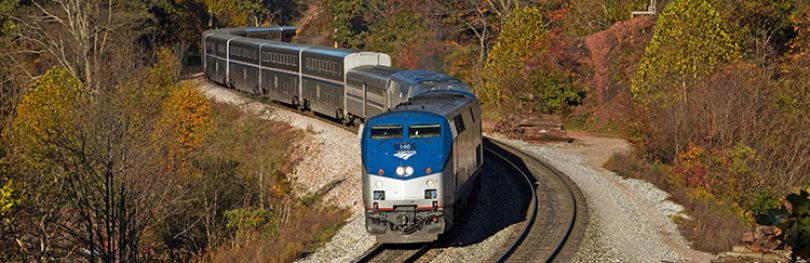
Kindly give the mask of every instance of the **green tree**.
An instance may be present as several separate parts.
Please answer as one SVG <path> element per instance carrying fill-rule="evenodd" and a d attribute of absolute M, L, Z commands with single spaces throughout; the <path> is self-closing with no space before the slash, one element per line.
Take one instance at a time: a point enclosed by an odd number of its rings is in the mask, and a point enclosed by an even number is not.
<path fill-rule="evenodd" d="M 360 48 L 365 44 L 365 40 L 369 33 L 370 23 L 367 19 L 367 14 L 371 12 L 377 4 L 377 0 L 336 0 L 328 2 L 328 6 L 329 10 L 333 17 L 333 27 L 336 31 L 335 40 L 340 46 L 354 48 Z"/>
<path fill-rule="evenodd" d="M 770 55 L 779 55 L 787 51 L 787 44 L 791 39 L 794 33 L 790 19 L 800 1 L 790 0 L 720 0 L 715 2 L 717 9 L 729 25 L 739 25 L 733 36 L 738 44 L 742 47 L 747 59 L 752 59 L 758 62 L 767 62 L 761 59 L 768 59 Z"/>
<path fill-rule="evenodd" d="M 12 30 L 17 27 L 13 22 L 9 20 L 7 16 L 3 15 L 7 13 L 12 12 L 19 2 L 19 0 L 0 0 L 0 36 L 4 36 L 8 30 Z"/>
<path fill-rule="evenodd" d="M 719 14 L 708 0 L 678 0 L 668 5 L 660 15 L 651 40 L 646 49 L 639 68 L 636 73 L 631 89 L 634 97 L 639 98 L 654 92 L 656 87 L 677 86 L 682 93 L 689 87 L 711 72 L 718 66 L 740 58 L 739 47 L 734 41 Z"/>
<path fill-rule="evenodd" d="M 422 18 L 412 10 L 401 10 L 390 16 L 386 17 L 380 22 L 372 24 L 370 28 L 370 34 L 366 40 L 365 49 L 386 53 L 395 53 L 401 50 L 410 44 L 420 41 L 423 33 L 428 29 L 423 23 Z"/>
<path fill-rule="evenodd" d="M 525 7 L 516 10 L 508 17 L 496 42 L 488 56 L 485 68 L 487 76 L 483 91 L 479 91 L 479 95 L 484 102 L 493 102 L 497 104 L 505 97 L 505 90 L 518 78 L 524 75 L 526 62 L 540 57 L 545 53 L 541 41 L 546 34 L 542 12 L 538 8 L 530 7 Z"/>

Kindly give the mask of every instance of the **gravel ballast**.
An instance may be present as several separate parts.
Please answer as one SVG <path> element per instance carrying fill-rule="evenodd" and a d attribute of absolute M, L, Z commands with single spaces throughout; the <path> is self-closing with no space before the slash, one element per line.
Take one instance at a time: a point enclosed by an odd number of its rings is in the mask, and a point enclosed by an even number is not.
<path fill-rule="evenodd" d="M 590 166 L 580 156 L 564 153 L 563 147 L 570 147 L 563 144 L 535 145 L 494 135 L 493 137 L 544 160 L 565 174 L 576 183 L 586 197 L 589 207 L 589 222 L 584 239 L 580 245 L 576 258 L 577 262 L 705 262 L 711 261 L 711 255 L 691 249 L 678 231 L 672 219 L 683 211 L 682 207 L 668 200 L 669 194 L 642 180 L 622 178 L 612 172 Z"/>

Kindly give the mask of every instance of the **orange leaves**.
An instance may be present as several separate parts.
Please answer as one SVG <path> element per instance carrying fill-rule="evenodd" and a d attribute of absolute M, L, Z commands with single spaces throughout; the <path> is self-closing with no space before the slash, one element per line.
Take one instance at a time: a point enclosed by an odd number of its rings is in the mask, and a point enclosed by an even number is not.
<path fill-rule="evenodd" d="M 806 4 L 802 6 L 798 6 L 799 10 L 791 17 L 797 36 L 790 41 L 789 46 L 791 50 L 790 58 L 797 64 L 806 66 L 810 65 L 810 4 Z"/>
<path fill-rule="evenodd" d="M 171 140 L 169 152 L 171 158 L 178 158 L 183 159 L 195 148 L 201 145 L 206 135 L 210 128 L 212 115 L 208 100 L 194 88 L 188 85 L 182 85 L 172 91 L 168 98 L 164 103 L 160 124 L 163 128 L 161 130 L 163 138 Z"/>

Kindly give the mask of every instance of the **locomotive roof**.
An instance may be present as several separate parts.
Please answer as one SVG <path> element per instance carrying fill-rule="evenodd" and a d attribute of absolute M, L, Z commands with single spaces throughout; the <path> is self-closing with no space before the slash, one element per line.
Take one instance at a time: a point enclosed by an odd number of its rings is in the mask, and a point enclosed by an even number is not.
<path fill-rule="evenodd" d="M 476 99 L 471 95 L 463 92 L 442 90 L 420 94 L 420 95 L 412 98 L 407 102 L 399 105 L 392 110 L 392 112 L 409 111 L 413 111 L 428 112 L 447 117 L 448 116 L 455 113 L 458 109 L 476 101 Z"/>

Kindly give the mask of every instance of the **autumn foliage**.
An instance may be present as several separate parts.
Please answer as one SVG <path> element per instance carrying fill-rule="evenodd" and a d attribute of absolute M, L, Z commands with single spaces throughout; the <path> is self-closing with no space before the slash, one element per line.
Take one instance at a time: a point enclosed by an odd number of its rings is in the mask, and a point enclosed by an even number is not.
<path fill-rule="evenodd" d="M 667 5 L 659 16 L 652 39 L 646 48 L 631 88 L 635 97 L 641 98 L 666 87 L 674 87 L 681 90 L 693 85 L 717 67 L 740 57 L 739 48 L 733 40 L 726 23 L 708 0 L 679 0 Z"/>
<path fill-rule="evenodd" d="M 510 85 L 515 85 L 515 81 L 519 81 L 526 69 L 526 63 L 530 60 L 539 58 L 546 51 L 543 46 L 539 46 L 546 33 L 544 27 L 544 17 L 541 10 L 531 7 L 526 7 L 514 11 L 507 19 L 496 42 L 489 54 L 485 68 L 487 77 L 483 90 L 478 93 L 481 101 L 498 104 L 510 95 Z"/>
<path fill-rule="evenodd" d="M 24 94 L 21 101 L 17 107 L 17 113 L 11 128 L 5 135 L 6 140 L 13 143 L 12 148 L 26 153 L 24 160 L 29 161 L 34 164 L 42 160 L 39 158 L 53 148 L 52 143 L 75 133 L 74 127 L 76 119 L 75 111 L 86 99 L 82 85 L 72 73 L 61 68 L 56 67 L 49 70 L 34 82 Z"/>
<path fill-rule="evenodd" d="M 201 145 L 206 135 L 210 128 L 212 115 L 208 100 L 198 91 L 189 85 L 182 85 L 173 90 L 165 102 L 160 123 L 164 126 L 163 134 L 164 138 L 171 138 L 174 146 L 171 151 L 178 155 L 186 155 L 191 150 Z"/>

